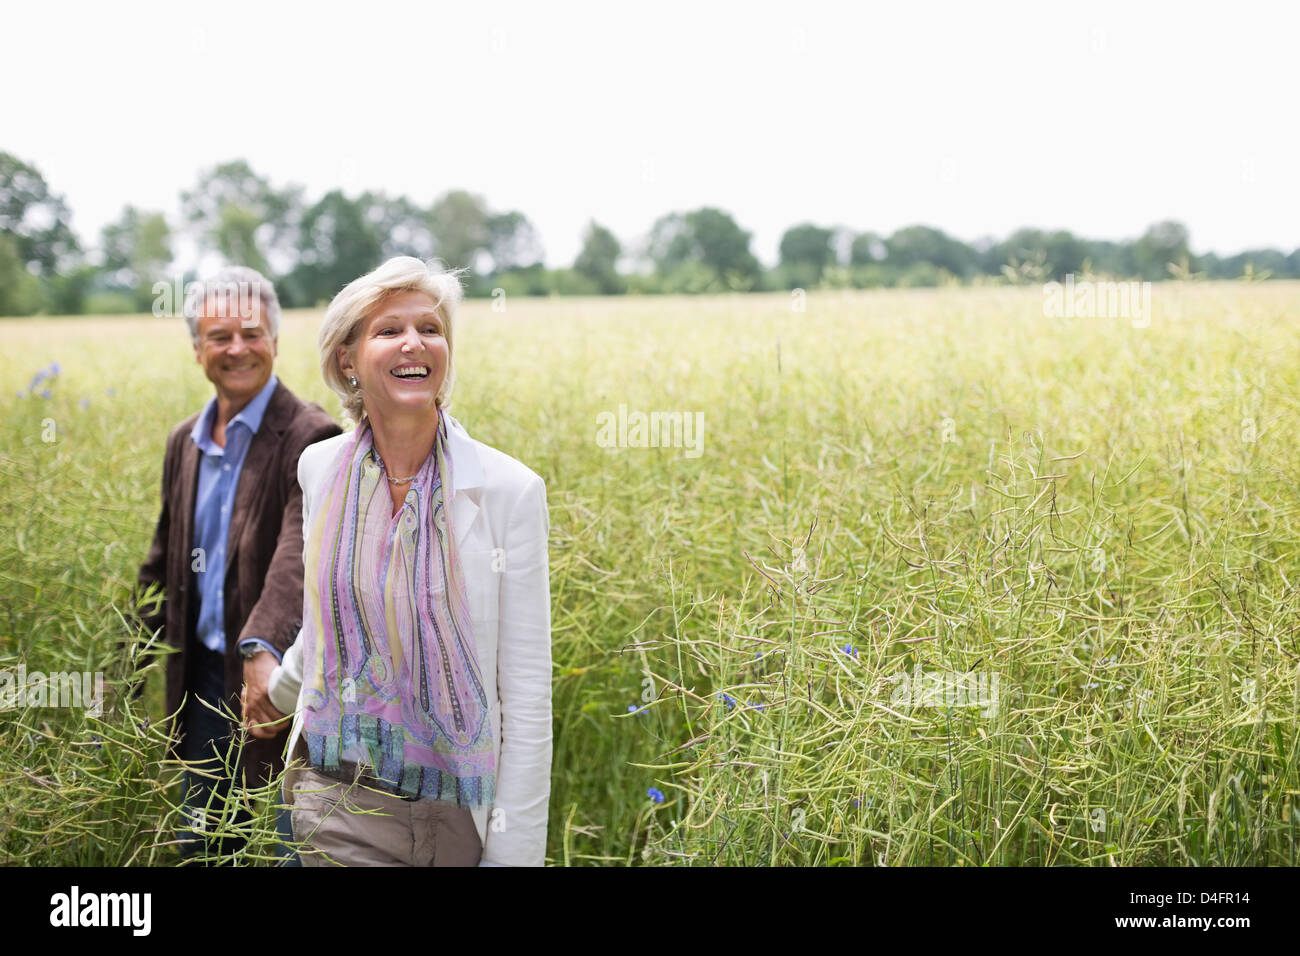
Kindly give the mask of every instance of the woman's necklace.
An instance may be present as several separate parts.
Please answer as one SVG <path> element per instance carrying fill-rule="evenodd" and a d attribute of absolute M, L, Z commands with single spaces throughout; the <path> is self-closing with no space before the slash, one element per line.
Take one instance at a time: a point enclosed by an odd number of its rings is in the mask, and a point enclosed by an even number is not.
<path fill-rule="evenodd" d="M 412 482 L 415 476 L 411 476 L 404 478 L 393 477 L 385 475 L 388 481 L 393 484 L 400 484 Z M 375 457 L 381 469 L 385 467 L 381 457 L 380 457 L 376 451 Z"/>

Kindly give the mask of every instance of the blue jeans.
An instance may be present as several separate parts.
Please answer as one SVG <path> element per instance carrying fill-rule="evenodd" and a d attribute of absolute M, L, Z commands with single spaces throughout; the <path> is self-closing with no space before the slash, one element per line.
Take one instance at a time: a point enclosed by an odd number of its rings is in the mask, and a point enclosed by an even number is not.
<path fill-rule="evenodd" d="M 185 824 L 179 833 L 182 860 L 191 864 L 203 863 L 206 856 L 230 854 L 242 848 L 246 842 L 242 837 L 232 835 L 221 838 L 206 837 L 204 831 L 213 830 L 222 819 L 238 824 L 247 823 L 252 817 L 243 807 L 233 811 L 227 804 L 234 781 L 224 762 L 233 759 L 230 749 L 233 733 L 230 721 L 199 703 L 200 699 L 217 708 L 225 696 L 224 656 L 197 644 L 190 648 L 194 656 L 190 694 L 185 713 L 185 736 L 180 754 L 187 763 L 199 763 L 200 767 L 215 775 L 216 779 L 186 770 L 183 775 Z M 293 841 L 288 808 L 277 811 L 277 832 L 284 840 Z M 301 866 L 297 854 L 285 844 L 277 844 L 276 851 L 282 866 Z M 202 829 L 196 826 L 200 817 L 204 818 Z"/>
<path fill-rule="evenodd" d="M 219 709 L 225 696 L 224 656 L 196 643 L 190 647 L 191 678 L 184 717 L 184 735 L 180 755 L 187 763 L 196 764 L 211 776 L 185 770 L 182 779 L 184 820 L 178 834 L 181 858 L 187 864 L 206 864 L 208 856 L 235 852 L 245 844 L 243 838 L 233 835 L 220 838 L 208 835 L 222 821 L 241 822 L 247 819 L 247 813 L 241 810 L 237 813 L 227 804 L 234 781 L 225 763 L 229 757 L 232 729 L 229 720 L 205 706 L 202 701 Z"/>
<path fill-rule="evenodd" d="M 291 809 L 285 805 L 284 792 L 281 788 L 279 799 L 282 808 L 277 811 L 277 831 L 283 840 L 291 843 L 293 839 L 291 820 Z M 282 862 L 278 865 L 288 867 L 302 867 L 298 854 L 289 847 L 282 843 L 277 845 L 277 855 L 281 857 Z"/>

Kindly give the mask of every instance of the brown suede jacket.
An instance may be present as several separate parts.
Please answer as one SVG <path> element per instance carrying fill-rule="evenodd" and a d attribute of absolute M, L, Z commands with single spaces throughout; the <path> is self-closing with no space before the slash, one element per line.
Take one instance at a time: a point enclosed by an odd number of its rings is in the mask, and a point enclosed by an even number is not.
<path fill-rule="evenodd" d="M 318 404 L 301 402 L 281 381 L 273 392 L 260 425 L 249 446 L 238 481 L 228 540 L 224 584 L 226 702 L 239 715 L 244 665 L 237 646 L 245 638 L 260 637 L 283 654 L 298 636 L 303 609 L 302 496 L 297 477 L 298 458 L 305 447 L 341 433 L 340 427 Z M 178 717 L 172 728 L 173 747 L 182 728 L 179 711 L 190 681 L 190 650 L 197 646 L 198 588 L 192 562 L 194 512 L 201 452 L 189 437 L 200 412 L 177 424 L 168 437 L 162 475 L 162 507 L 150 551 L 137 576 L 140 592 L 155 582 L 163 587 L 166 596 L 154 612 L 145 614 L 140 621 L 151 634 L 161 627 L 161 640 L 180 652 L 168 655 L 166 663 L 166 710 Z M 282 768 L 288 723 L 279 735 L 266 741 L 248 737 L 240 761 L 248 785 L 263 784 Z"/>

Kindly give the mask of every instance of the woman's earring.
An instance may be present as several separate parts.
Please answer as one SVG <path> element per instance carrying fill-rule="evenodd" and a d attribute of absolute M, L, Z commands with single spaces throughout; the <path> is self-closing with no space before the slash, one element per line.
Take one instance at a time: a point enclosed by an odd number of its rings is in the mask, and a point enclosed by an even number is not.
<path fill-rule="evenodd" d="M 349 376 L 348 381 L 351 387 L 356 388 L 358 387 L 358 379 L 354 376 Z"/>

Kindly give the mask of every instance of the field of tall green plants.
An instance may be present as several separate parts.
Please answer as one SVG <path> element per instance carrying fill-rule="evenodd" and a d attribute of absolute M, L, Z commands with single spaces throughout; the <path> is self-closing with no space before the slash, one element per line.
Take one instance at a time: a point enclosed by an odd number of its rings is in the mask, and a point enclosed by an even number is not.
<path fill-rule="evenodd" d="M 1050 317 L 1040 288 L 1013 287 L 674 298 L 511 298 L 467 303 L 457 325 L 454 414 L 474 436 L 521 460 L 546 478 L 551 516 L 554 749 L 548 860 L 559 865 L 1295 865 L 1300 834 L 1300 593 L 1300 283 L 1165 283 L 1152 287 L 1150 323 L 1107 317 Z M 0 864 L 173 864 L 179 766 L 164 760 L 161 668 L 138 702 L 121 693 L 132 584 L 156 522 L 164 437 L 211 394 L 177 317 L 0 320 L 0 672 L 105 672 L 103 713 L 18 702 L 0 713 Z M 679 447 L 605 447 L 596 440 L 600 413 L 703 413 L 700 455 Z M 317 312 L 286 315 L 276 372 L 296 393 L 339 411 L 316 371 Z M 253 813 L 240 863 L 273 861 L 275 787 L 245 796 Z"/>

